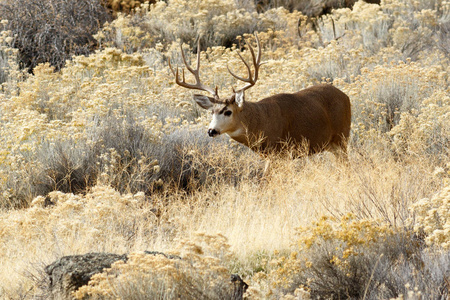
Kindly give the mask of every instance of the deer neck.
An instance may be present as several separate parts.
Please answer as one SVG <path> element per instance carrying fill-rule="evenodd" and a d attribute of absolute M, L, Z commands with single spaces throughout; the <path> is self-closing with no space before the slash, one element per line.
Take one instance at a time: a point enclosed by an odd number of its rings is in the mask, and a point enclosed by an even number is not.
<path fill-rule="evenodd" d="M 227 133 L 230 137 L 238 142 L 243 144 L 248 147 L 252 148 L 251 145 L 255 143 L 255 139 L 261 138 L 261 135 L 264 134 L 263 128 L 264 120 L 267 120 L 265 114 L 257 104 L 252 102 L 246 102 L 244 110 L 239 114 L 238 124 L 235 130 Z"/>

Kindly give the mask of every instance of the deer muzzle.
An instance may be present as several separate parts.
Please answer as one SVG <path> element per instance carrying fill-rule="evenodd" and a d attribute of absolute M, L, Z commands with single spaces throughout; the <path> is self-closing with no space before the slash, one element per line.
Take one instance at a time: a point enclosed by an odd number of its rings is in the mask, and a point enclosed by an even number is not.
<path fill-rule="evenodd" d="M 208 134 L 210 137 L 214 137 L 220 134 L 221 133 L 214 129 L 210 129 L 208 130 Z"/>

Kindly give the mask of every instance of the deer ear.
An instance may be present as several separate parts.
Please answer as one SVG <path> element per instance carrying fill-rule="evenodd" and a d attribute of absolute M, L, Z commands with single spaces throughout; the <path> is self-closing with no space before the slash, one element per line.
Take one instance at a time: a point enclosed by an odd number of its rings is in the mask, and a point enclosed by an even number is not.
<path fill-rule="evenodd" d="M 244 91 L 239 91 L 235 93 L 235 102 L 239 109 L 242 110 L 244 105 L 245 99 L 244 95 Z"/>
<path fill-rule="evenodd" d="M 211 98 L 207 96 L 196 94 L 193 97 L 197 104 L 201 107 L 205 109 L 210 109 L 212 108 L 214 104 L 212 101 L 213 98 Z"/>

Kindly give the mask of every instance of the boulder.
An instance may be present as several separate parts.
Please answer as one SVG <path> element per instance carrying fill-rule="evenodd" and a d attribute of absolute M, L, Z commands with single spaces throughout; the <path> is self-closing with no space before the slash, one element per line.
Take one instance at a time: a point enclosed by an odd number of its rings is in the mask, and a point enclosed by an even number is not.
<path fill-rule="evenodd" d="M 105 268 L 110 268 L 113 263 L 119 260 L 126 262 L 128 258 L 126 254 L 122 255 L 107 253 L 89 253 L 82 255 L 65 256 L 45 267 L 45 271 L 49 277 L 49 284 L 48 289 L 49 298 L 54 300 L 65 299 L 72 299 L 71 293 L 77 290 L 81 287 L 88 284 L 89 281 L 94 274 L 101 273 Z M 231 300 L 241 300 L 248 286 L 238 274 L 231 274 L 231 285 L 233 290 L 231 291 Z M 146 254 L 153 255 L 163 255 L 170 259 L 181 259 L 181 257 L 173 255 L 168 255 L 164 253 L 155 251 L 145 251 Z"/>
<path fill-rule="evenodd" d="M 49 285 L 49 293 L 51 299 L 71 299 L 71 293 L 75 291 L 80 287 L 87 284 L 92 276 L 95 274 L 100 273 L 106 268 L 110 268 L 113 263 L 119 260 L 127 261 L 127 255 L 122 255 L 107 253 L 88 253 L 81 255 L 65 256 L 57 260 L 51 264 L 45 267 L 45 271 L 48 275 L 50 280 Z"/>

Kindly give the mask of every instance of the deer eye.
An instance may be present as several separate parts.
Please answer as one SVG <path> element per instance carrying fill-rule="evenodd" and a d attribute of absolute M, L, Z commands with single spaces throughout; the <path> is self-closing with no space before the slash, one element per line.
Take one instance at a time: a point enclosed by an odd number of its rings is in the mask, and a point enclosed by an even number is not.
<path fill-rule="evenodd" d="M 230 116 L 232 113 L 232 111 L 225 111 L 224 114 L 226 116 Z"/>

